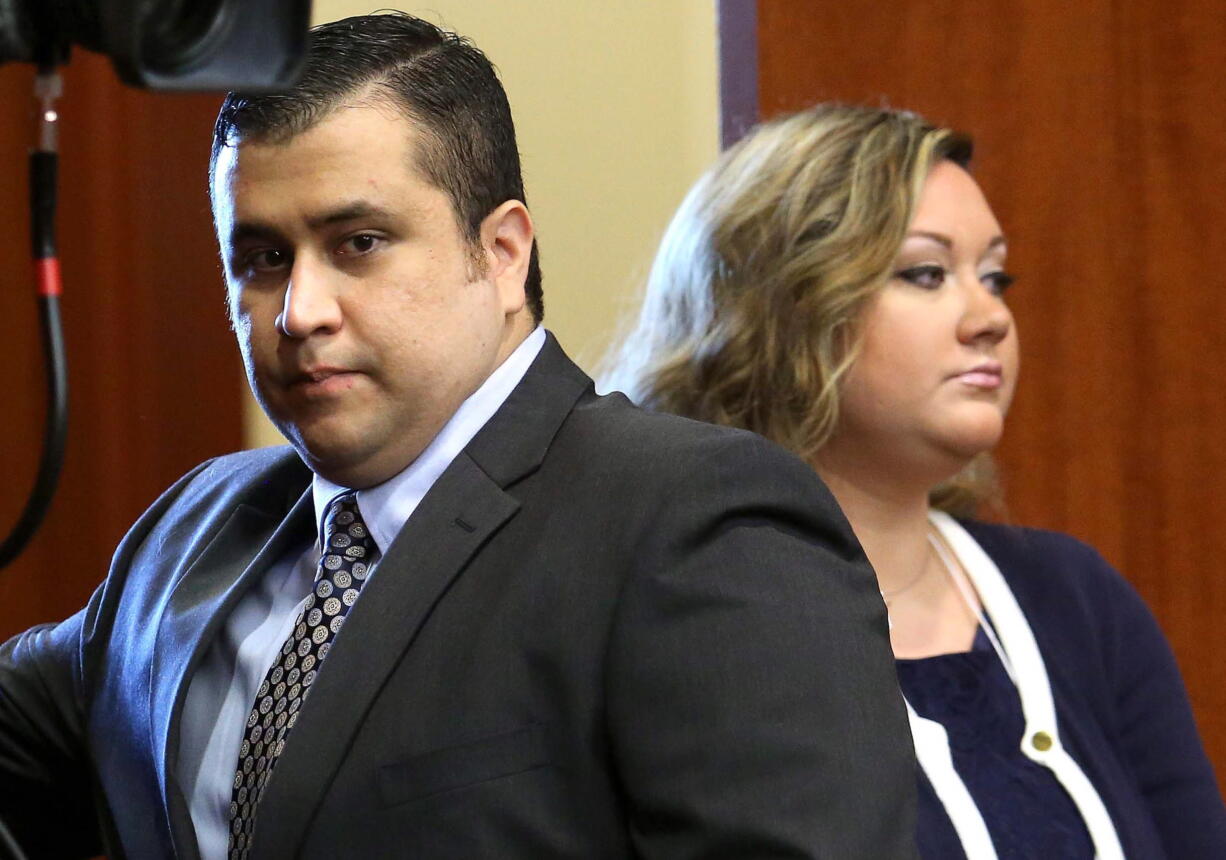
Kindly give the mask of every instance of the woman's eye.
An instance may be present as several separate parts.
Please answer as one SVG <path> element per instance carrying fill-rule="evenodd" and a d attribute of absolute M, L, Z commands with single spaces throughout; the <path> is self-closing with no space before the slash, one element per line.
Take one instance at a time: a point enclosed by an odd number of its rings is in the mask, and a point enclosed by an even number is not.
<path fill-rule="evenodd" d="M 934 265 L 924 265 L 907 268 L 899 271 L 894 276 L 909 283 L 925 289 L 936 289 L 944 283 L 946 272 L 942 267 Z"/>
<path fill-rule="evenodd" d="M 337 252 L 343 255 L 361 256 L 369 253 L 375 249 L 380 241 L 380 237 L 372 234 L 360 234 L 347 238 L 341 245 Z"/>
<path fill-rule="evenodd" d="M 1015 281 L 1015 277 L 1003 271 L 996 271 L 983 276 L 982 280 L 985 284 L 996 296 L 1002 296 Z"/>

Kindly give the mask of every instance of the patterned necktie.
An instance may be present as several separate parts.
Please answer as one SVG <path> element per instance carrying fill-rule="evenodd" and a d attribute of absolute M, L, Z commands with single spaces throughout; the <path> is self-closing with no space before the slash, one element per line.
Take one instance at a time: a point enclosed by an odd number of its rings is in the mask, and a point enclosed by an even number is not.
<path fill-rule="evenodd" d="M 250 851 L 256 807 L 285 743 L 286 735 L 293 726 L 349 609 L 353 606 L 366 579 L 375 546 L 360 515 L 353 493 L 336 498 L 330 505 L 324 527 L 324 546 L 316 573 L 314 589 L 296 620 L 295 626 L 258 689 L 248 718 L 232 786 L 228 857 L 232 860 L 244 860 Z"/>

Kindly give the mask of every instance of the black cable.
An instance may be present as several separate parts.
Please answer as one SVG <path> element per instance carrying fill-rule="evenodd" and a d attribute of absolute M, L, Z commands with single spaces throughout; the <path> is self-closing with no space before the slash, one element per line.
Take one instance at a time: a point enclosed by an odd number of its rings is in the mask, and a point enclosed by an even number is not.
<path fill-rule="evenodd" d="M 4 568 L 20 554 L 43 520 L 52 500 L 62 468 L 66 446 L 67 426 L 67 377 L 65 352 L 58 300 L 57 296 L 40 296 L 39 300 L 44 359 L 47 372 L 47 410 L 43 439 L 43 449 L 34 485 L 19 519 L 0 547 L 0 568 Z"/>
<path fill-rule="evenodd" d="M 0 847 L 3 851 L 3 855 L 11 860 L 26 860 L 26 856 L 9 830 L 2 819 L 0 819 Z"/>
<path fill-rule="evenodd" d="M 0 569 L 4 568 L 20 554 L 41 523 L 50 505 L 62 470 L 67 436 L 67 369 L 59 302 L 59 272 L 55 238 L 55 221 L 58 156 L 56 152 L 57 115 L 54 106 L 60 87 L 58 74 L 51 72 L 39 75 L 35 90 L 41 101 L 39 146 L 30 156 L 30 199 L 32 248 L 39 290 L 38 302 L 47 385 L 43 448 L 34 485 L 16 524 L 0 546 Z"/>

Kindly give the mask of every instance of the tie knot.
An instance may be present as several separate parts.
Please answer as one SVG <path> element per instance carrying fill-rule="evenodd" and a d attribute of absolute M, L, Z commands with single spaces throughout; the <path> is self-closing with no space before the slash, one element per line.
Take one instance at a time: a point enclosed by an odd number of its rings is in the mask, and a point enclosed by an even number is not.
<path fill-rule="evenodd" d="M 359 564 L 364 567 L 370 563 L 375 544 L 362 518 L 354 494 L 350 493 L 338 497 L 331 502 L 324 523 L 324 544 L 321 551 L 326 569 L 336 569 L 343 563 L 347 565 Z"/>

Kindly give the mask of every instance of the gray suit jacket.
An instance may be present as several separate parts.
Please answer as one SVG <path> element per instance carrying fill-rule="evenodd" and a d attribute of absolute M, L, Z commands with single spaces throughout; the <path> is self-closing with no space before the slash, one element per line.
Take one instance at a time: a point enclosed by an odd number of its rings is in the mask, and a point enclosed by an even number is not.
<path fill-rule="evenodd" d="M 788 857 L 887 858 L 912 856 L 914 761 L 875 580 L 835 503 L 808 467 L 755 436 L 640 411 L 619 395 L 600 398 L 552 338 L 511 397 L 438 481 L 388 550 L 346 622 L 273 775 L 258 813 L 253 858 L 457 858 Z M 57 625 L 33 629 L 0 647 L 0 812 L 37 856 L 86 856 L 103 842 L 113 858 L 197 857 L 194 832 L 175 772 L 186 683 L 237 600 L 292 543 L 313 534 L 308 472 L 291 449 L 266 449 L 211 460 L 180 480 L 139 520 L 118 548 L 110 573 L 84 611 Z"/>

